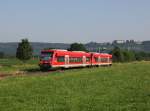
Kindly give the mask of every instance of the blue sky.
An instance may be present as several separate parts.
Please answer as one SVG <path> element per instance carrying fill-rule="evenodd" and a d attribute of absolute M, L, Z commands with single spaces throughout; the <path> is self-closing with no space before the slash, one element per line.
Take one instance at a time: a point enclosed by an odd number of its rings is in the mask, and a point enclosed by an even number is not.
<path fill-rule="evenodd" d="M 27 38 L 31 41 L 36 42 L 59 42 L 68 43 L 79 42 L 84 43 L 92 41 L 99 42 L 107 42 L 111 41 L 115 39 L 121 39 L 150 40 L 150 0 L 0 0 L 0 42 L 12 42 L 19 41 L 23 38 Z"/>

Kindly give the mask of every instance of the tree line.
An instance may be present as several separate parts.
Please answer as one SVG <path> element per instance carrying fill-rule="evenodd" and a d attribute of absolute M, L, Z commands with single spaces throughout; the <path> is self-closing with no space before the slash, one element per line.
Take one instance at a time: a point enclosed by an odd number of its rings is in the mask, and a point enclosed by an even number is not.
<path fill-rule="evenodd" d="M 150 53 L 142 52 L 140 50 L 140 52 L 124 49 L 122 49 L 118 47 L 114 47 L 114 48 L 111 52 L 111 53 L 113 56 L 113 62 L 126 62 L 139 61 L 143 60 L 148 61 L 150 60 Z"/>
<path fill-rule="evenodd" d="M 115 47 L 110 51 L 110 55 L 111 53 L 113 57 L 113 62 L 131 62 L 133 61 L 150 60 L 150 53 L 143 52 L 139 52 L 125 49 L 122 49 L 116 46 L 117 47 Z M 18 45 L 18 47 L 16 53 L 16 58 L 17 58 L 22 61 L 24 62 L 32 58 L 33 56 L 33 49 L 29 41 L 27 40 L 29 39 L 22 39 L 22 40 Z M 67 49 L 70 51 L 84 51 L 88 52 L 88 51 L 82 43 L 74 43 L 69 46 L 71 47 Z M 0 52 L 0 58 L 4 58 L 7 56 L 2 52 Z M 48 49 L 52 49 L 50 48 L 45 48 Z"/>

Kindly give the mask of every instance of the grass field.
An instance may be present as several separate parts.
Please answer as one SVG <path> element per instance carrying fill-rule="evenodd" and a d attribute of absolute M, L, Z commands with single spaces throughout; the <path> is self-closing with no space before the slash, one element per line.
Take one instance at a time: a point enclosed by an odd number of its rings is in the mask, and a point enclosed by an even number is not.
<path fill-rule="evenodd" d="M 38 60 L 30 60 L 25 63 L 22 63 L 24 62 L 17 60 L 19 59 L 0 59 L 0 75 L 1 73 L 4 74 L 15 74 L 17 72 L 21 71 L 25 71 L 37 69 L 38 70 L 39 69 L 38 64 Z"/>
<path fill-rule="evenodd" d="M 50 72 L 41 72 L 37 75 L 29 75 L 29 74 L 22 76 L 10 77 L 4 78 L 0 80 L 0 110 L 3 111 L 150 111 L 150 62 L 135 62 L 133 63 L 115 64 L 111 67 L 88 68 L 78 69 L 74 69 L 62 71 Z M 35 69 L 35 63 L 33 67 Z"/>

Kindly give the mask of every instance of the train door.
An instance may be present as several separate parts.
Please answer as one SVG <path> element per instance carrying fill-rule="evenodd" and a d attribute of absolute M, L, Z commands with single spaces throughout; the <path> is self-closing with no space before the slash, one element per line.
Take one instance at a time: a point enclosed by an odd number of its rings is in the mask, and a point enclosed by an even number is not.
<path fill-rule="evenodd" d="M 98 60 L 100 66 L 101 64 L 101 57 L 99 55 Z"/>
<path fill-rule="evenodd" d="M 109 57 L 107 57 L 107 62 L 110 63 Z"/>
<path fill-rule="evenodd" d="M 93 53 L 91 53 L 91 58 L 90 56 L 91 62 L 90 60 L 91 64 L 90 62 L 91 67 L 93 64 Z"/>
<path fill-rule="evenodd" d="M 85 66 L 86 62 L 86 56 L 83 56 L 83 63 Z"/>
<path fill-rule="evenodd" d="M 65 67 L 68 67 L 69 63 L 69 55 L 65 55 Z"/>

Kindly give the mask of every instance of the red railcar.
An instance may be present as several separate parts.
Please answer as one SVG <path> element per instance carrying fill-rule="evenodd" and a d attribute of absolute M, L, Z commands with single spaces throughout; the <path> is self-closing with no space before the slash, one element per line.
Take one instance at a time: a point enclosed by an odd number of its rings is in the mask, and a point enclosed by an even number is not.
<path fill-rule="evenodd" d="M 55 68 L 60 67 L 64 68 L 75 67 L 79 67 L 92 66 L 97 65 L 95 66 L 104 65 L 111 65 L 112 63 L 112 55 L 108 54 L 100 53 L 89 53 L 81 51 L 71 51 L 55 49 L 51 49 L 53 50 L 42 50 L 41 52 L 41 56 L 39 66 L 42 68 Z"/>

